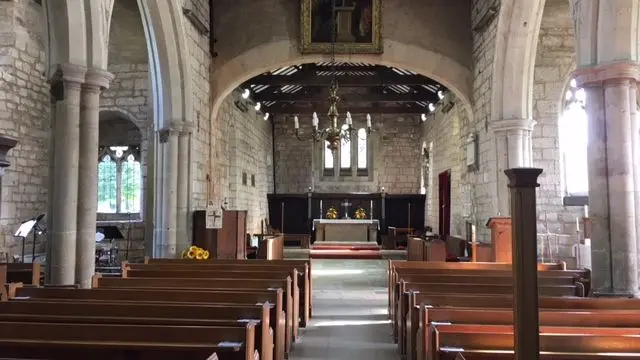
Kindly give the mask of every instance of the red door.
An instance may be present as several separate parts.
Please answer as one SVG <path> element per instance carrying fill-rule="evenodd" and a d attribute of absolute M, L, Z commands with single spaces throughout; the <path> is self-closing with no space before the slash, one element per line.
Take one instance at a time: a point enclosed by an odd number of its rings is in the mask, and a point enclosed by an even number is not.
<path fill-rule="evenodd" d="M 450 201 L 451 193 L 450 174 L 450 170 L 440 173 L 438 177 L 439 185 L 439 234 L 442 236 L 450 236 L 451 199 Z"/>

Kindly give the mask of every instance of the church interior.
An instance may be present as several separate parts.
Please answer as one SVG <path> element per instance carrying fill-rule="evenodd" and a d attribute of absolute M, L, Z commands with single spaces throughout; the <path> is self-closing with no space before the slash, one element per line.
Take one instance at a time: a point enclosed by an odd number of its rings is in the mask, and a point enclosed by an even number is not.
<path fill-rule="evenodd" d="M 0 358 L 64 360 L 236 359 L 297 360 L 343 359 L 460 360 L 490 359 L 547 360 L 640 358 L 640 166 L 640 50 L 640 2 L 628 0 L 0 0 Z"/>

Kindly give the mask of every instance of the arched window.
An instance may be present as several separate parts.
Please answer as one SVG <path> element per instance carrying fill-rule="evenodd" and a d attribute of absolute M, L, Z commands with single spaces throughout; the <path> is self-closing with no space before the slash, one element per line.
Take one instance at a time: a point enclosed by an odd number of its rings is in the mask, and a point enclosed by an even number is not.
<path fill-rule="evenodd" d="M 585 109 L 586 94 L 584 89 L 577 88 L 575 80 L 572 80 L 570 86 L 565 95 L 565 104 L 563 112 L 559 122 L 559 133 L 562 173 L 565 192 L 567 196 L 584 196 L 588 195 L 588 178 L 587 155 L 588 131 L 588 121 Z"/>
<path fill-rule="evenodd" d="M 141 205 L 141 191 L 142 177 L 139 147 L 135 146 L 111 146 L 107 147 L 100 147 L 100 154 L 98 170 L 98 213 L 122 213 L 127 214 L 136 213 L 140 213 Z"/>
<path fill-rule="evenodd" d="M 351 140 L 346 137 L 341 140 L 340 155 L 340 169 L 351 169 Z M 342 126 L 342 130 L 345 131 L 349 128 L 346 124 Z"/>
<path fill-rule="evenodd" d="M 333 169 L 334 167 L 334 155 L 330 148 L 329 147 L 330 143 L 329 142 L 325 140 L 324 143 L 324 169 L 326 170 Z"/>
<path fill-rule="evenodd" d="M 367 149 L 368 145 L 367 132 L 365 128 L 361 128 L 358 130 L 357 157 L 357 166 L 358 170 L 366 170 L 368 167 L 368 153 Z"/>

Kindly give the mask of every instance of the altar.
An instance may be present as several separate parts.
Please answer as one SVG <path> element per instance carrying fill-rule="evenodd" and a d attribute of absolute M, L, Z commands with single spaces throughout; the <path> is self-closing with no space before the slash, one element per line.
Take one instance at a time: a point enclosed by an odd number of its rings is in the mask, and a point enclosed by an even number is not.
<path fill-rule="evenodd" d="M 315 235 L 315 243 L 328 242 L 376 242 L 379 228 L 379 221 L 374 219 L 313 219 L 313 228 Z"/>

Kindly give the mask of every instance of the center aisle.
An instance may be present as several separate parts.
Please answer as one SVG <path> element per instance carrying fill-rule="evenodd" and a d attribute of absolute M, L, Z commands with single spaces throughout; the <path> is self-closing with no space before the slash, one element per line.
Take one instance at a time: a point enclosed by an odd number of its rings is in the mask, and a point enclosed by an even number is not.
<path fill-rule="evenodd" d="M 386 278 L 387 260 L 341 260 L 313 259 L 312 263 L 313 289 L 312 293 L 314 310 L 312 322 L 302 333 L 295 345 L 289 360 L 358 360 L 362 359 L 381 360 L 398 360 L 397 347 L 392 343 L 391 326 L 387 316 L 387 295 Z"/>

